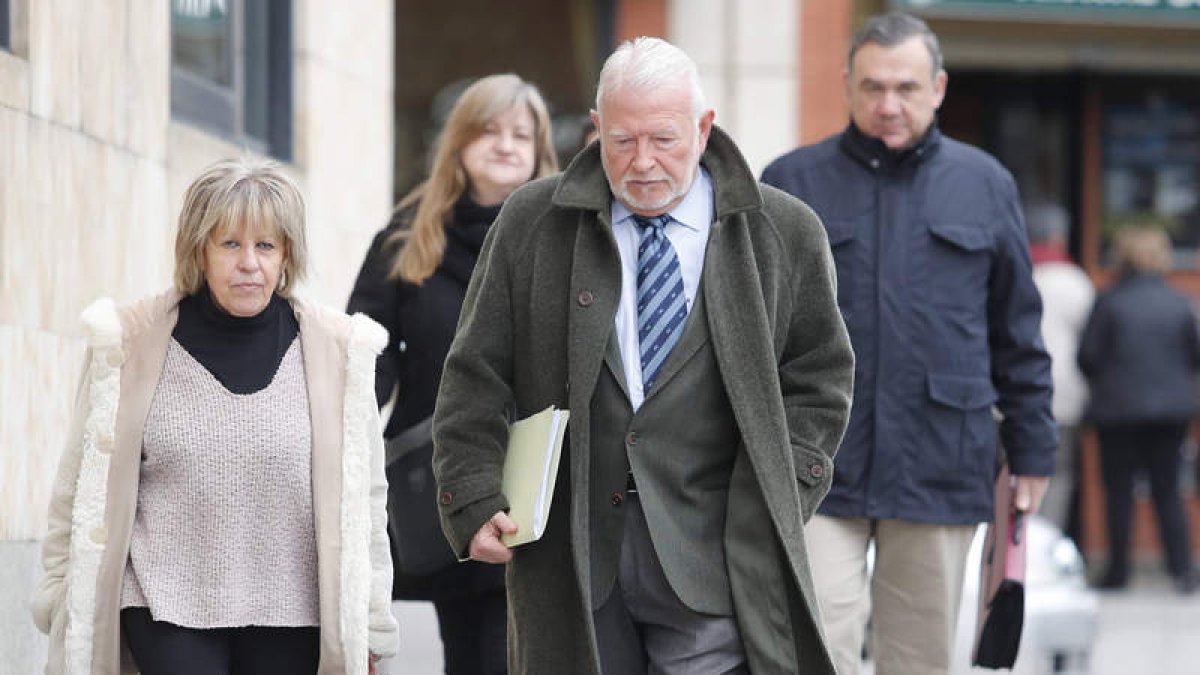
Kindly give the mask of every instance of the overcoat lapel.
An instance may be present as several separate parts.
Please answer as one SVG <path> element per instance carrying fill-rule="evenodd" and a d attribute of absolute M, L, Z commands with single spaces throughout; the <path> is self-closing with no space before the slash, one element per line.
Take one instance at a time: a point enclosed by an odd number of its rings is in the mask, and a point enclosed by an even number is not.
<path fill-rule="evenodd" d="M 319 672 L 327 674 L 330 663 L 340 663 L 344 661 L 339 618 L 339 601 L 341 597 L 338 569 L 341 557 L 341 498 L 321 499 L 317 495 L 341 495 L 343 474 L 342 460 L 343 418 L 345 379 L 344 349 L 339 348 L 336 334 L 311 325 L 316 319 L 302 301 L 293 304 L 300 327 L 306 383 L 308 391 L 312 432 L 312 485 L 315 528 L 318 541 L 328 541 L 331 554 L 318 558 L 322 661 Z"/>

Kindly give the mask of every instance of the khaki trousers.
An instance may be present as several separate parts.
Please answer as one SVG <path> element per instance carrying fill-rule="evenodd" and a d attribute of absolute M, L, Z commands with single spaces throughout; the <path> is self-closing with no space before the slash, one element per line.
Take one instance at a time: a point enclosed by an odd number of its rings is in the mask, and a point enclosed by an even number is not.
<path fill-rule="evenodd" d="M 876 520 L 815 515 L 806 526 L 809 559 L 830 649 L 839 675 L 859 675 L 862 649 L 868 616 L 872 623 L 871 653 L 878 675 L 936 675 L 948 673 L 954 648 L 954 638 L 967 555 L 976 528 L 972 525 L 956 526 L 934 525 L 895 520 Z M 870 541 L 875 540 L 874 572 L 868 576 L 867 554 Z"/>

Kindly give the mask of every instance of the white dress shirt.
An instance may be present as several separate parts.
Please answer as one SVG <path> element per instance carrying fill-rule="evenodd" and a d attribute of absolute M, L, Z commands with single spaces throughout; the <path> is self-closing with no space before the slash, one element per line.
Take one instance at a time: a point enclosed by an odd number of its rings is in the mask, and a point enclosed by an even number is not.
<path fill-rule="evenodd" d="M 638 410 L 645 397 L 640 362 L 640 347 L 637 326 L 637 276 L 640 229 L 628 208 L 614 198 L 611 208 L 613 231 L 622 263 L 622 288 L 615 319 L 616 329 L 627 388 L 633 410 Z M 688 312 L 692 308 L 698 289 L 714 213 L 712 179 L 704 168 L 700 167 L 689 191 L 678 205 L 668 213 L 672 219 L 663 230 L 677 253 L 680 265 Z"/>

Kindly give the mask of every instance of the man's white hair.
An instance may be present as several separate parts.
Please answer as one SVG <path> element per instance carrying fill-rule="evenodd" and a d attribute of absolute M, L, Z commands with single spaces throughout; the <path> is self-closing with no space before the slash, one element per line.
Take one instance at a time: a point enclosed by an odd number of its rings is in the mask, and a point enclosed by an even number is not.
<path fill-rule="evenodd" d="M 690 92 L 691 113 L 697 122 L 707 109 L 698 71 L 696 64 L 683 50 L 668 42 L 658 38 L 642 36 L 630 41 L 623 42 L 606 61 L 600 73 L 595 102 L 596 110 L 600 111 L 605 96 L 622 89 L 642 92 L 658 88 L 678 86 L 681 78 L 685 78 Z"/>

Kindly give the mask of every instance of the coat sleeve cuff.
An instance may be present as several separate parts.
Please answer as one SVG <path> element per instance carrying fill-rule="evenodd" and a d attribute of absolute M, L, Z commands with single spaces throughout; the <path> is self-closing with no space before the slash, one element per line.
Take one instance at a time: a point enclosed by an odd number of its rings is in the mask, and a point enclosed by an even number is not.
<path fill-rule="evenodd" d="M 1007 459 L 1009 466 L 1010 474 L 1018 476 L 1052 476 L 1055 472 L 1057 447 L 1052 449 L 1033 452 L 1009 453 Z"/>
<path fill-rule="evenodd" d="M 500 494 L 480 499 L 464 506 L 454 503 L 456 499 L 454 491 L 443 489 L 439 496 L 442 513 L 442 523 L 444 532 L 459 560 L 469 557 L 469 546 L 472 539 L 479 530 L 496 512 L 509 510 L 507 500 Z"/>
<path fill-rule="evenodd" d="M 373 626 L 369 629 L 368 644 L 370 653 L 383 657 L 393 656 L 398 652 L 399 633 L 397 624 L 394 620 L 383 625 Z"/>

